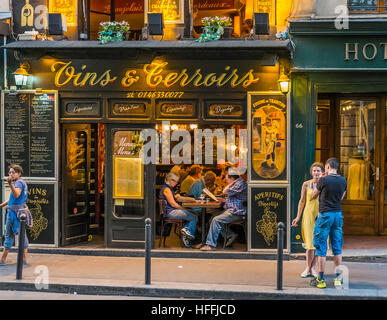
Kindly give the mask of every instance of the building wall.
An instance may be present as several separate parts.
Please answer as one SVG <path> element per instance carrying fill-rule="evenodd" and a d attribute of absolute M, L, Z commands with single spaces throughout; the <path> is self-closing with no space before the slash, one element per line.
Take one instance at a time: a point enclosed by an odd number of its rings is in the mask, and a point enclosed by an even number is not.
<path fill-rule="evenodd" d="M 334 12 L 338 6 L 347 6 L 347 0 L 316 0 L 316 17 L 336 17 L 338 14 Z"/>
<path fill-rule="evenodd" d="M 8 12 L 10 11 L 10 7 L 9 2 L 8 0 L 4 0 L 0 1 L 0 12 Z"/>

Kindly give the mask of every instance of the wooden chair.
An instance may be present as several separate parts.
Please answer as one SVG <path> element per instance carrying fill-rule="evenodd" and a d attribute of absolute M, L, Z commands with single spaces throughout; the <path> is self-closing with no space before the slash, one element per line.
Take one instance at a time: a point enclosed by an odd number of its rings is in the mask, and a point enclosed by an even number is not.
<path fill-rule="evenodd" d="M 164 227 L 168 224 L 172 224 L 176 225 L 174 230 L 175 234 L 179 236 L 181 246 L 184 247 L 184 245 L 182 242 L 182 240 L 178 231 L 179 231 L 184 227 L 185 221 L 186 220 L 181 219 L 177 219 L 166 217 L 166 207 L 167 201 L 163 199 L 158 199 L 160 211 L 161 227 L 160 236 L 159 247 L 160 249 L 162 240 L 164 238 L 163 242 L 163 246 L 165 247 L 166 235 L 164 235 Z M 177 231 L 177 227 L 179 228 Z"/>
<path fill-rule="evenodd" d="M 245 237 L 247 241 L 247 216 L 245 215 L 246 216 L 241 216 L 241 219 L 234 221 L 230 223 L 224 224 L 224 229 L 225 235 L 224 239 L 223 248 L 227 247 L 226 246 L 226 243 L 228 238 L 228 234 L 230 230 L 230 226 L 233 225 L 239 225 L 243 227 Z"/>

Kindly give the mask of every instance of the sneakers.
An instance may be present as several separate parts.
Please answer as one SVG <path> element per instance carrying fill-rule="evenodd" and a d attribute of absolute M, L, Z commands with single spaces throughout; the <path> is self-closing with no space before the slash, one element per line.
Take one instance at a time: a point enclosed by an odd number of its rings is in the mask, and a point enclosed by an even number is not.
<path fill-rule="evenodd" d="M 237 233 L 233 233 L 227 240 L 225 246 L 227 247 L 231 246 L 231 244 L 235 241 L 238 236 L 238 234 Z"/>
<path fill-rule="evenodd" d="M 4 261 L 2 261 L 1 263 L 0 261 L 0 266 L 5 266 L 8 264 Z"/>
<path fill-rule="evenodd" d="M 190 248 L 192 247 L 192 244 L 190 240 L 184 235 L 182 235 L 182 241 L 185 246 L 185 247 Z"/>
<path fill-rule="evenodd" d="M 321 289 L 324 288 L 326 288 L 326 284 L 325 279 L 319 280 L 318 276 L 317 278 L 311 280 L 310 284 L 313 286 L 314 286 Z"/>
<path fill-rule="evenodd" d="M 334 286 L 337 288 L 342 288 L 343 282 L 343 280 L 341 276 L 337 276 L 339 277 L 335 277 L 334 280 Z"/>
<path fill-rule="evenodd" d="M 189 230 L 185 228 L 182 228 L 180 232 L 182 232 L 180 233 L 189 239 L 189 240 L 193 240 L 195 237 L 191 234 Z"/>

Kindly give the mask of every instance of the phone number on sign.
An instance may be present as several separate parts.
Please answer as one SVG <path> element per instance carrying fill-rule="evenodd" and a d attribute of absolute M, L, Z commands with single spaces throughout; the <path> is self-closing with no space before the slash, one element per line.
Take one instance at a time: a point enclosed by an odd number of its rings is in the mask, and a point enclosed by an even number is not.
<path fill-rule="evenodd" d="M 127 98 L 181 98 L 184 94 L 184 92 L 180 92 L 172 91 L 168 92 L 160 91 L 153 92 L 155 91 L 142 91 L 140 92 L 131 92 L 127 93 Z"/>

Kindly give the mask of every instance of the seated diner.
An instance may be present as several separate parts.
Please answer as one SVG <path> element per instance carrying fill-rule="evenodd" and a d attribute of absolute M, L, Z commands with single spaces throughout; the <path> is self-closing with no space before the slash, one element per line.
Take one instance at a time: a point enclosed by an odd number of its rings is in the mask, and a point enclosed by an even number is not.
<path fill-rule="evenodd" d="M 192 246 L 192 240 L 194 240 L 195 236 L 197 220 L 198 219 L 196 215 L 190 212 L 181 206 L 178 202 L 193 201 L 196 199 L 189 197 L 184 197 L 179 194 L 175 194 L 174 189 L 178 183 L 179 179 L 179 176 L 172 172 L 169 172 L 165 178 L 165 182 L 160 191 L 159 198 L 166 200 L 166 216 L 172 218 L 182 219 L 187 221 L 186 225 L 180 231 L 183 243 L 188 248 Z"/>

